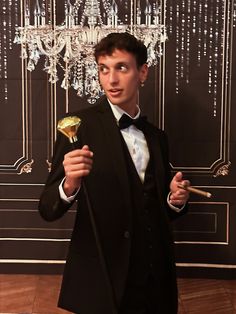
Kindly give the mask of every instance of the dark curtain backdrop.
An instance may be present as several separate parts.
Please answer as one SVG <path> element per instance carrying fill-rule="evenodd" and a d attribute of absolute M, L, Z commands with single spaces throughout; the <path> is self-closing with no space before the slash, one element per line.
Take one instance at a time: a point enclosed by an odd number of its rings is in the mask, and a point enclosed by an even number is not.
<path fill-rule="evenodd" d="M 234 278 L 236 266 L 236 215 L 235 200 L 236 184 L 235 149 L 236 131 L 234 120 L 236 92 L 235 85 L 236 70 L 235 65 L 235 17 L 236 5 L 233 0 L 161 0 L 163 8 L 162 21 L 166 26 L 168 39 L 163 47 L 163 55 L 160 60 L 158 66 L 150 68 L 150 76 L 145 86 L 140 93 L 140 105 L 143 111 L 153 123 L 167 132 L 170 145 L 170 158 L 173 174 L 177 171 L 183 171 L 185 177 L 191 180 L 192 185 L 211 192 L 213 197 L 208 199 L 192 194 L 190 200 L 190 209 L 188 214 L 173 225 L 178 269 L 180 276 L 196 276 Z M 67 94 L 60 86 L 60 81 L 55 85 L 49 84 L 47 74 L 43 71 L 44 61 L 42 57 L 35 71 L 31 72 L 27 71 L 27 63 L 20 58 L 20 46 L 13 43 L 16 27 L 22 24 L 21 13 L 26 5 L 24 0 L 0 0 L 0 100 L 1 108 L 0 143 L 0 273 L 57 273 L 62 271 L 74 218 L 74 210 L 69 211 L 63 218 L 53 223 L 46 223 L 39 216 L 37 209 L 38 199 L 49 171 L 55 138 L 57 121 L 65 112 L 88 106 L 86 99 L 79 98 L 71 88 Z M 62 22 L 64 15 L 64 0 L 55 2 L 57 22 Z M 123 15 L 128 13 L 130 1 L 116 1 Z M 53 9 L 53 1 L 42 0 L 40 3 L 48 7 L 49 11 Z M 35 2 L 31 0 L 29 5 L 33 10 Z M 141 1 L 143 7 L 147 1 Z"/>

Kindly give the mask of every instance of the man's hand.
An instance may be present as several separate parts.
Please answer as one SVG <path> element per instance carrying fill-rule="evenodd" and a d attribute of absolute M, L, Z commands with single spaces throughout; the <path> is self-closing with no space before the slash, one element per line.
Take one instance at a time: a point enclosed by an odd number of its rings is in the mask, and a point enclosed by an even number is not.
<path fill-rule="evenodd" d="M 178 187 L 179 184 L 181 184 L 185 186 L 189 186 L 190 184 L 191 183 L 187 180 L 183 180 L 183 176 L 182 172 L 177 172 L 173 178 L 170 184 L 170 193 L 171 191 L 170 197 L 169 199 L 171 204 L 175 206 L 180 206 L 184 205 L 187 201 L 189 197 L 189 191 L 185 190 L 182 188 Z"/>
<path fill-rule="evenodd" d="M 92 168 L 93 160 L 93 152 L 89 150 L 89 146 L 85 145 L 80 149 L 73 150 L 65 155 L 64 158 L 63 164 L 65 173 L 65 179 L 63 187 L 63 189 L 65 193 L 68 197 L 72 195 L 74 191 L 79 189 L 81 185 L 81 181 L 82 177 L 89 175 L 90 172 Z"/>

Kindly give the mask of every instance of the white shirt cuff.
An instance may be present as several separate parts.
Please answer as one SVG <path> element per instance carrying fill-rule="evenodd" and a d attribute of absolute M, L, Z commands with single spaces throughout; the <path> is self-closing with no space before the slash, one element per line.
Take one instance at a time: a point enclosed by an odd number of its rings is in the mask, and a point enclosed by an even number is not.
<path fill-rule="evenodd" d="M 185 206 L 185 203 L 181 208 L 174 206 L 174 205 L 170 203 L 170 198 L 169 200 L 171 192 L 170 191 L 167 197 L 167 202 L 170 208 L 176 212 L 181 212 Z"/>
<path fill-rule="evenodd" d="M 67 196 L 64 191 L 63 188 L 63 184 L 65 180 L 65 177 L 60 184 L 59 187 L 59 191 L 60 197 L 64 202 L 68 203 L 72 203 L 74 200 L 80 189 L 77 190 L 76 193 L 68 197 Z"/>

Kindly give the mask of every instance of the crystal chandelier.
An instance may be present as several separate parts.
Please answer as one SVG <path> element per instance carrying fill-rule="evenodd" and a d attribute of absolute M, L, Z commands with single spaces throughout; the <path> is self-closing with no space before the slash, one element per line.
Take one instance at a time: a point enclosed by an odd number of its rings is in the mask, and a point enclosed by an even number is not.
<path fill-rule="evenodd" d="M 50 19 L 46 13 L 45 4 L 40 5 L 39 0 L 36 0 L 34 12 L 30 14 L 30 10 L 28 2 L 25 3 L 24 12 L 24 25 L 16 29 L 15 43 L 21 44 L 22 50 L 21 57 L 28 60 L 27 68 L 30 72 L 34 70 L 41 56 L 45 56 L 45 61 L 44 70 L 48 73 L 50 82 L 55 84 L 58 80 L 58 68 L 62 68 L 64 75 L 62 82 L 61 87 L 67 90 L 72 87 L 77 91 L 77 95 L 81 97 L 87 96 L 90 103 L 94 103 L 102 93 L 98 80 L 97 66 L 93 55 L 94 45 L 102 38 L 112 32 L 128 32 L 132 34 L 147 46 L 148 54 L 148 66 L 156 65 L 162 53 L 162 44 L 166 39 L 166 33 L 165 26 L 160 23 L 161 17 L 161 0 L 154 1 L 142 0 L 146 4 L 141 6 L 141 0 L 130 1 L 130 19 L 128 23 L 127 14 L 124 21 L 119 14 L 118 9 L 117 1 L 113 0 L 75 0 L 73 5 L 69 0 L 65 2 L 65 19 L 60 25 L 56 25 L 56 17 Z"/>

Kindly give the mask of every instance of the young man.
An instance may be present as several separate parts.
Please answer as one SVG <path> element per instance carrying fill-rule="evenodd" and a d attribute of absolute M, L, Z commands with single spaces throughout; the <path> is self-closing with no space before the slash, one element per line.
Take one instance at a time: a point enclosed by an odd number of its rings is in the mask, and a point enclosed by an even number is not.
<path fill-rule="evenodd" d="M 172 238 L 169 221 L 184 213 L 188 196 L 188 192 L 178 187 L 179 184 L 189 184 L 179 171 L 171 181 L 168 154 L 168 145 L 165 133 L 143 119 L 129 126 L 129 118 L 139 119 L 140 111 L 138 104 L 138 90 L 140 85 L 144 83 L 148 75 L 146 47 L 129 33 L 112 33 L 100 41 L 95 48 L 95 55 L 98 66 L 100 82 L 107 96 L 101 98 L 96 106 L 75 113 L 82 121 L 77 134 L 80 148 L 72 150 L 67 138 L 58 134 L 51 172 L 40 200 L 39 211 L 43 218 L 50 221 L 60 218 L 76 199 L 78 209 L 65 268 L 59 302 L 60 307 L 79 314 L 177 314 L 177 290 Z M 89 214 L 90 205 L 94 214 L 95 225 Z M 89 203 L 86 197 L 84 186 L 89 194 Z"/>

